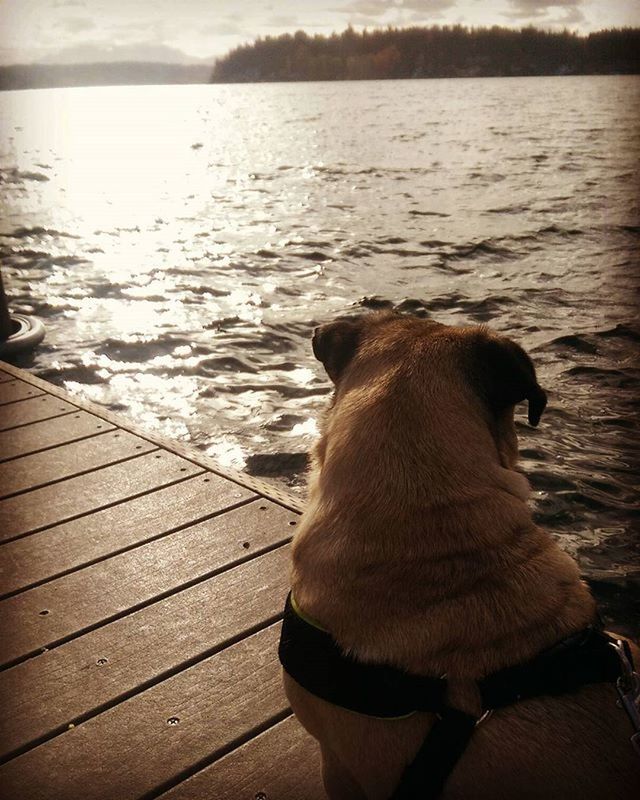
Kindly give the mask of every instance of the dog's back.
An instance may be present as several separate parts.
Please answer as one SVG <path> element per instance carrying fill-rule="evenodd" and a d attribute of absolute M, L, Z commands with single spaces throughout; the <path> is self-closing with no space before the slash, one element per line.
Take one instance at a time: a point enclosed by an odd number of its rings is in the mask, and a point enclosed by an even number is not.
<path fill-rule="evenodd" d="M 335 323 L 317 331 L 313 347 L 337 387 L 317 449 L 308 507 L 294 542 L 293 592 L 301 607 L 331 633 L 342 648 L 361 660 L 387 663 L 418 674 L 449 676 L 451 705 L 471 714 L 478 711 L 476 680 L 493 671 L 524 661 L 594 621 L 595 605 L 572 559 L 530 519 L 527 481 L 514 468 L 518 456 L 512 409 L 519 400 L 528 399 L 530 421 L 536 425 L 547 401 L 529 359 L 518 346 L 481 328 L 458 329 L 392 315 L 373 316 L 355 322 Z M 538 697 L 498 711 L 480 725 L 446 785 L 442 798 L 624 798 L 637 797 L 640 768 L 629 741 L 632 731 L 612 685 L 590 685 L 560 697 Z M 327 790 L 331 798 L 388 798 L 434 722 L 433 714 L 420 713 L 406 719 L 389 721 L 352 713 L 313 696 L 285 674 L 285 686 L 296 715 L 321 745 Z"/>

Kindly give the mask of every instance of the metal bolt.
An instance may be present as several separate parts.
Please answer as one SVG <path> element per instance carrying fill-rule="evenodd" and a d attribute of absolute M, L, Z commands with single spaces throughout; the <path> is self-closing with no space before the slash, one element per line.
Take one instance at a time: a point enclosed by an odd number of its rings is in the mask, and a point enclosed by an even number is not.
<path fill-rule="evenodd" d="M 179 724 L 180 721 L 178 717 L 174 716 L 173 716 L 169 718 L 168 717 L 167 724 L 176 726 L 175 725 Z"/>

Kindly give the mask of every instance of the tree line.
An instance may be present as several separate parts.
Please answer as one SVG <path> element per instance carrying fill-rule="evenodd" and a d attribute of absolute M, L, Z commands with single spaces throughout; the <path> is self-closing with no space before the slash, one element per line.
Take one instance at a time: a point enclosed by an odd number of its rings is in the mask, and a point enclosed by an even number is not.
<path fill-rule="evenodd" d="M 350 27 L 340 34 L 311 36 L 302 31 L 273 37 L 258 38 L 254 43 L 237 47 L 215 63 L 211 82 L 240 82 L 387 79 L 454 77 L 632 73 L 640 73 L 640 28 L 609 29 L 585 35 L 567 31 L 555 32 L 528 27 L 517 30 L 501 27 L 473 28 L 458 25 L 383 29 L 358 32 Z"/>

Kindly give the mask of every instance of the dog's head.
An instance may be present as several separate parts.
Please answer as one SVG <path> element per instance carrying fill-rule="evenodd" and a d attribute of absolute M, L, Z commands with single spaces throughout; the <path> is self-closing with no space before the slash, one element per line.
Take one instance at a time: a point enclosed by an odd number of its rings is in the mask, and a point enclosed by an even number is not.
<path fill-rule="evenodd" d="M 385 312 L 353 318 L 344 318 L 316 327 L 312 342 L 314 355 L 323 365 L 336 387 L 335 404 L 351 389 L 365 385 L 393 387 L 393 392 L 400 403 L 411 393 L 420 395 L 425 417 L 432 413 L 447 418 L 447 403 L 451 409 L 455 403 L 484 408 L 485 418 L 505 465 L 513 465 L 518 455 L 512 416 L 515 405 L 526 400 L 528 404 L 528 421 L 537 427 L 547 402 L 546 394 L 538 383 L 534 366 L 530 358 L 518 344 L 489 330 L 484 326 L 454 327 L 419 318 Z M 458 420 L 460 409 L 455 409 Z M 453 411 L 448 415 L 453 422 Z"/>

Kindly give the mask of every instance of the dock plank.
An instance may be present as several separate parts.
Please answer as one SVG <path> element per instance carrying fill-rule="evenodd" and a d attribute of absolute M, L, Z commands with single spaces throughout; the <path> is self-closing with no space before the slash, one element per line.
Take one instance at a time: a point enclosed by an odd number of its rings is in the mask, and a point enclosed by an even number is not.
<path fill-rule="evenodd" d="M 35 488 L 81 474 L 158 449 L 156 446 L 126 431 L 121 431 L 116 429 L 91 438 L 67 444 L 39 453 L 19 457 L 4 466 L 0 474 L 0 498 Z"/>
<path fill-rule="evenodd" d="M 0 501 L 0 540 L 8 540 L 87 513 L 204 471 L 201 467 L 165 451 L 155 451 L 119 464 L 101 468 L 91 473 L 68 479 L 54 485 L 35 489 L 28 493 Z"/>
<path fill-rule="evenodd" d="M 227 750 L 232 742 L 240 742 L 287 714 L 287 705 L 282 691 L 277 649 L 278 625 L 259 632 L 61 735 L 4 765 L 0 770 L 0 780 L 7 798 L 23 797 L 32 800 L 77 800 L 79 794 L 86 800 L 133 800 L 157 791 L 180 774 L 195 769 L 199 763 Z"/>
<path fill-rule="evenodd" d="M 43 390 L 35 387 L 30 384 L 14 378 L 13 380 L 0 383 L 0 405 L 6 404 L 25 399 L 30 398 L 44 394 Z"/>
<path fill-rule="evenodd" d="M 244 506 L 55 580 L 0 602 L 0 630 L 7 632 L 0 642 L 0 665 L 12 661 L 26 653 L 35 652 L 113 618 L 126 611 L 247 560 L 250 550 L 261 552 L 287 542 L 291 534 L 290 522 L 294 522 L 297 515 L 265 500 Z M 251 528 L 251 541 L 247 541 L 247 532 Z"/>
<path fill-rule="evenodd" d="M 114 425 L 84 411 L 79 411 L 74 414 L 70 414 L 22 426 L 19 431 L 11 430 L 0 431 L 0 461 L 6 460 L 45 450 L 63 444 L 89 437 L 95 434 L 115 429 Z"/>
<path fill-rule="evenodd" d="M 42 420 L 48 419 L 72 412 L 77 410 L 77 407 L 56 397 L 47 395 L 40 396 L 9 404 L 0 409 L 0 430 L 7 430 Z"/>
<path fill-rule="evenodd" d="M 284 546 L 81 636 L 0 673 L 0 695 L 3 699 L 3 713 L 0 717 L 0 740 L 4 757 L 57 733 L 128 695 L 156 682 L 250 633 L 275 621 L 280 615 L 288 587 L 290 547 Z M 25 692 L 24 687 L 37 687 L 37 691 Z"/>
<path fill-rule="evenodd" d="M 288 492 L 277 485 L 227 466 L 223 466 L 204 453 L 190 448 L 183 443 L 162 437 L 156 432 L 151 433 L 130 420 L 84 398 L 72 397 L 65 391 L 33 375 L 4 362 L 0 362 L 0 367 L 15 377 L 42 389 L 50 396 L 57 397 L 64 401 L 70 399 L 75 406 L 111 423 L 116 427 L 138 435 L 168 451 L 186 458 L 215 474 L 223 477 L 285 506 L 290 509 L 301 513 L 304 506 L 303 499 Z"/>
<path fill-rule="evenodd" d="M 0 565 L 0 596 L 4 596 L 126 550 L 190 524 L 196 523 L 221 511 L 247 501 L 256 496 L 245 489 L 208 472 L 196 476 L 67 522 L 48 528 L 43 531 L 3 544 Z"/>
<path fill-rule="evenodd" d="M 327 800 L 322 781 L 319 749 L 317 743 L 302 727 L 294 717 L 290 716 L 256 737 L 161 795 L 157 800 L 205 800 L 209 798 L 217 800 L 254 800 L 260 798 L 279 800 Z"/>
<path fill-rule="evenodd" d="M 218 465 L 204 454 L 139 428 L 136 423 L 59 389 L 12 365 L 0 363 L 0 688 L 4 708 L 0 720 L 0 796 L 10 798 L 88 798 L 92 800 L 144 800 L 181 791 L 223 797 L 253 800 L 262 792 L 282 800 L 320 800 L 322 791 L 314 745 L 291 716 L 282 690 L 277 652 L 278 624 L 289 582 L 290 540 L 303 502 L 260 480 Z M 286 770 L 288 759 L 304 766 Z"/>

